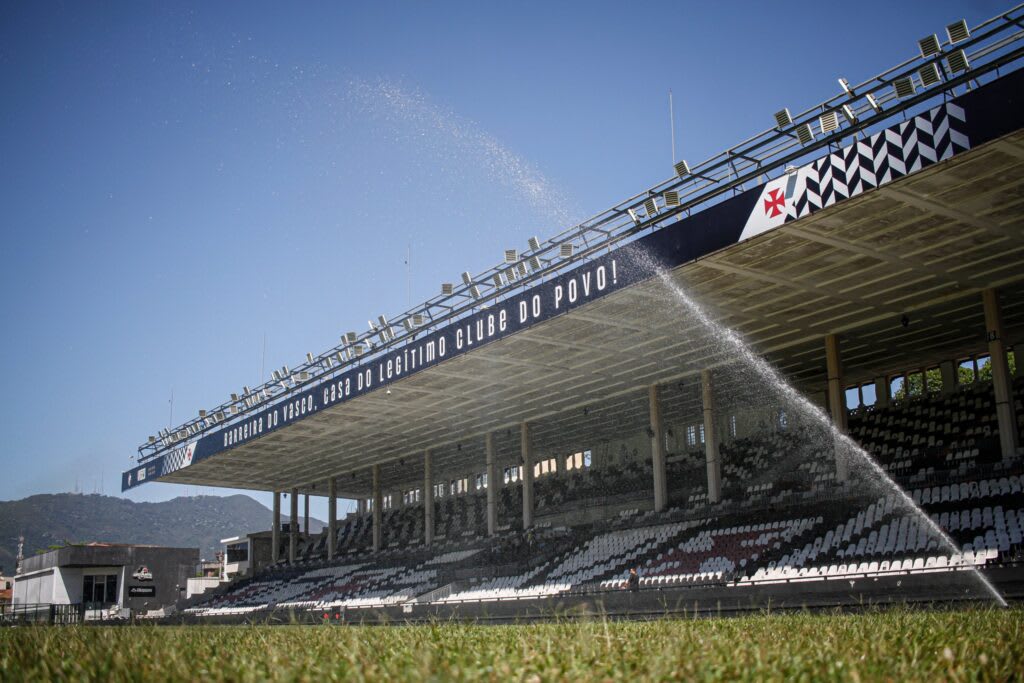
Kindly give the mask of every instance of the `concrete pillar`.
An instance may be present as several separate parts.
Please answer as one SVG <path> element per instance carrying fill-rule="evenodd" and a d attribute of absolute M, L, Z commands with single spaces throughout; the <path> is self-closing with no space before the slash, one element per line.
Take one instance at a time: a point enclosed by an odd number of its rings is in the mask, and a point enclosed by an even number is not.
<path fill-rule="evenodd" d="M 280 542 L 281 520 L 281 491 L 273 491 L 273 506 L 272 529 L 271 541 L 272 545 L 271 560 L 275 564 L 280 558 Z"/>
<path fill-rule="evenodd" d="M 366 510 L 367 506 L 365 498 L 359 498 L 357 501 L 357 514 L 361 516 L 366 514 Z"/>
<path fill-rule="evenodd" d="M 1005 341 L 1005 334 L 997 290 L 989 288 L 983 291 L 984 312 L 993 382 L 993 386 L 1002 455 L 1004 459 L 1015 457 L 1019 441 Z"/>
<path fill-rule="evenodd" d="M 523 526 L 524 530 L 533 526 L 534 503 L 533 486 L 533 469 L 532 446 L 530 441 L 529 426 L 527 422 L 522 422 L 521 431 L 522 480 L 523 486 L 522 490 L 523 502 Z"/>
<path fill-rule="evenodd" d="M 327 556 L 328 560 L 334 559 L 335 548 L 337 541 L 337 482 L 335 477 L 330 477 L 328 484 L 328 527 Z"/>
<path fill-rule="evenodd" d="M 663 511 L 667 505 L 667 486 L 666 463 L 663 428 L 660 410 L 659 390 L 657 385 L 650 385 L 649 390 L 649 408 L 651 443 L 651 451 L 653 475 L 654 497 L 654 508 L 657 513 Z"/>
<path fill-rule="evenodd" d="M 942 382 L 941 393 L 944 396 L 950 395 L 956 393 L 957 375 L 956 364 L 950 359 L 939 364 L 939 368 Z"/>
<path fill-rule="evenodd" d="M 495 536 L 497 528 L 497 501 L 498 479 L 496 470 L 495 457 L 494 437 L 493 433 L 489 432 L 485 436 L 486 469 L 487 483 L 487 532 L 488 536 Z"/>
<path fill-rule="evenodd" d="M 308 539 L 309 535 L 309 494 L 307 493 L 304 497 L 304 512 L 303 533 L 305 538 Z"/>
<path fill-rule="evenodd" d="M 828 401 L 833 422 L 836 429 L 844 435 L 847 430 L 847 416 L 843 386 L 841 362 L 838 336 L 834 334 L 828 334 L 825 339 L 828 385 Z M 836 480 L 844 483 L 848 477 L 848 464 L 842 455 L 843 449 L 839 448 L 838 439 L 835 450 L 836 458 Z"/>
<path fill-rule="evenodd" d="M 424 543 L 428 546 L 432 545 L 435 527 L 434 520 L 434 497 L 432 473 L 432 459 L 430 450 L 424 451 L 424 493 L 423 497 L 424 511 Z"/>
<path fill-rule="evenodd" d="M 373 548 L 374 552 L 380 551 L 382 539 L 382 510 L 383 500 L 380 477 L 380 465 L 372 465 L 372 530 Z"/>
<path fill-rule="evenodd" d="M 707 474 L 707 490 L 708 498 L 711 503 L 718 503 L 721 499 L 721 463 L 717 435 L 715 426 L 711 370 L 701 370 L 702 397 L 705 439 L 705 447 Z"/>
<path fill-rule="evenodd" d="M 297 557 L 298 535 L 298 489 L 292 488 L 290 494 L 290 510 L 289 533 L 289 564 L 295 564 Z"/>
<path fill-rule="evenodd" d="M 886 377 L 879 377 L 874 380 L 876 399 L 875 406 L 881 408 L 887 407 L 889 404 L 889 385 Z"/>

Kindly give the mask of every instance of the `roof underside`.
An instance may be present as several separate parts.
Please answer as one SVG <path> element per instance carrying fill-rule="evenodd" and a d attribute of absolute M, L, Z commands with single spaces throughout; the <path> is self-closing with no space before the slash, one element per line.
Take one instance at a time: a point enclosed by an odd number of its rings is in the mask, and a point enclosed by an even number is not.
<path fill-rule="evenodd" d="M 739 332 L 805 393 L 821 392 L 825 384 L 824 335 L 839 333 L 846 382 L 850 383 L 986 349 L 980 290 L 999 287 L 1008 338 L 1024 330 L 1024 219 L 1024 135 L 1021 131 L 672 271 L 672 281 L 702 303 L 715 319 Z M 435 467 L 462 457 L 463 443 L 482 454 L 483 434 L 496 431 L 499 460 L 519 455 L 519 422 L 534 423 L 533 440 L 552 448 L 645 417 L 647 385 L 662 384 L 666 413 L 699 414 L 700 396 L 692 380 L 702 369 L 730 361 L 723 349 L 657 278 L 609 295 L 568 313 L 393 383 L 390 396 L 381 389 L 329 408 L 294 424 L 163 477 L 160 481 L 265 490 L 293 488 L 324 495 L 328 477 L 339 476 L 339 496 L 367 496 L 370 464 L 381 464 L 385 481 L 421 481 L 419 462 L 424 450 L 433 449 Z M 911 320 L 905 328 L 899 320 L 905 313 Z"/>

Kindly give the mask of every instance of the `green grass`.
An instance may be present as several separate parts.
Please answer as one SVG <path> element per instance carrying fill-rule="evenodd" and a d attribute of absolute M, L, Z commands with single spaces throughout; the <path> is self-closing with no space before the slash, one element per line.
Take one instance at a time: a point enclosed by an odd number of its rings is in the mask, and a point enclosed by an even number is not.
<path fill-rule="evenodd" d="M 510 626 L 448 624 L 384 627 L 365 626 L 33 627 L 0 629 L 0 681 L 91 680 L 286 681 L 379 680 L 669 680 L 917 680 L 1014 680 L 1024 676 L 1024 610 L 971 609 L 959 611 L 889 611 L 866 614 L 778 614 L 733 618 L 614 623 L 601 620 Z"/>

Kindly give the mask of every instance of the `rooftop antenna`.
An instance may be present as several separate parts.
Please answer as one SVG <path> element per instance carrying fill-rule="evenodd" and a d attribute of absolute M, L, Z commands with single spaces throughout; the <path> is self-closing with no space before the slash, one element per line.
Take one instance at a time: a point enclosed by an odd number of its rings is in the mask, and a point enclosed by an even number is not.
<path fill-rule="evenodd" d="M 668 100 L 669 106 L 670 122 L 672 161 L 673 167 L 676 162 L 676 145 L 675 130 L 674 109 L 673 94 L 671 89 L 668 89 Z"/>
<path fill-rule="evenodd" d="M 257 384 L 257 387 L 264 383 L 265 362 L 266 346 L 266 332 L 264 332 L 263 337 L 262 352 L 259 377 Z"/>
<path fill-rule="evenodd" d="M 18 547 L 16 559 L 16 564 L 15 575 L 21 575 L 22 571 L 24 556 L 23 552 L 24 542 L 24 536 L 20 534 L 18 541 Z"/>
<path fill-rule="evenodd" d="M 173 429 L 173 400 L 174 402 L 173 394 L 173 386 L 170 393 L 169 406 L 170 404 L 169 413 L 169 429 Z"/>
<path fill-rule="evenodd" d="M 411 244 L 407 244 L 407 252 L 405 261 L 407 280 L 407 306 L 411 309 Z"/>

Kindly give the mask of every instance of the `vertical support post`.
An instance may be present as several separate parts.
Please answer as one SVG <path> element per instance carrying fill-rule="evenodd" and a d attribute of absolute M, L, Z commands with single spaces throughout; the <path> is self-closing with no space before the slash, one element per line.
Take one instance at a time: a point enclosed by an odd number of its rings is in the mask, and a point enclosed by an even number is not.
<path fill-rule="evenodd" d="M 297 557 L 298 533 L 298 488 L 292 488 L 290 494 L 290 509 L 289 532 L 289 564 L 295 564 Z"/>
<path fill-rule="evenodd" d="M 329 496 L 328 505 L 328 525 L 327 556 L 328 560 L 332 560 L 334 557 L 337 540 L 337 481 L 336 477 L 330 477 L 328 485 L 328 492 Z"/>
<path fill-rule="evenodd" d="M 525 530 L 533 526 L 534 501 L 533 480 L 533 462 L 529 426 L 527 422 L 522 422 L 521 427 L 521 438 L 522 474 L 523 489 L 522 493 L 523 501 L 523 529 Z"/>
<path fill-rule="evenodd" d="M 273 491 L 273 511 L 271 541 L 272 545 L 271 554 L 271 559 L 272 563 L 278 562 L 280 558 L 280 542 L 281 520 L 281 491 Z"/>
<path fill-rule="evenodd" d="M 434 537 L 435 526 L 434 519 L 434 496 L 432 474 L 432 457 L 430 449 L 424 451 L 424 493 L 423 497 L 424 511 L 424 543 L 428 546 L 432 545 Z"/>
<path fill-rule="evenodd" d="M 303 533 L 304 537 L 308 540 L 309 534 L 309 494 L 307 493 L 304 497 L 304 508 L 303 529 Z"/>
<path fill-rule="evenodd" d="M 376 464 L 372 466 L 372 530 L 373 548 L 374 552 L 379 552 L 381 548 L 382 536 L 382 512 L 383 498 L 381 489 L 380 472 L 380 466 Z"/>
<path fill-rule="evenodd" d="M 997 291 L 991 288 L 983 291 L 984 312 L 992 374 L 992 378 L 1002 455 L 1005 460 L 1015 457 L 1019 441 L 1006 348 L 1004 338 L 1005 334 Z"/>
<path fill-rule="evenodd" d="M 956 393 L 957 377 L 957 373 L 954 361 L 948 360 L 939 364 L 942 383 L 941 393 L 944 397 Z"/>
<path fill-rule="evenodd" d="M 357 514 L 361 516 L 366 514 L 366 510 L 367 506 L 365 498 L 359 498 L 357 501 Z"/>
<path fill-rule="evenodd" d="M 721 499 L 721 465 L 716 427 L 715 427 L 711 371 L 706 369 L 701 371 L 701 379 L 705 442 L 705 448 L 707 475 L 707 488 L 708 500 L 712 503 L 718 503 Z"/>
<path fill-rule="evenodd" d="M 875 379 L 874 382 L 876 399 L 875 406 L 881 408 L 888 407 L 889 403 L 889 386 L 887 378 L 883 376 Z"/>
<path fill-rule="evenodd" d="M 487 500 L 487 532 L 488 536 L 495 536 L 497 528 L 497 490 L 498 480 L 496 470 L 495 458 L 494 437 L 493 433 L 489 432 L 485 435 L 486 468 L 487 484 L 487 488 L 486 492 Z"/>
<path fill-rule="evenodd" d="M 660 410 L 659 389 L 657 385 L 650 385 L 649 390 L 649 405 L 651 449 L 654 493 L 654 508 L 657 513 L 663 511 L 667 505 L 667 480 L 663 428 Z"/>
<path fill-rule="evenodd" d="M 841 360 L 838 336 L 834 334 L 827 334 L 825 339 L 828 385 L 828 400 L 832 418 L 836 430 L 843 434 L 847 432 L 847 418 L 843 386 Z M 848 466 L 838 439 L 836 439 L 835 449 L 836 465 L 836 478 L 838 482 L 845 482 L 848 478 Z"/>

